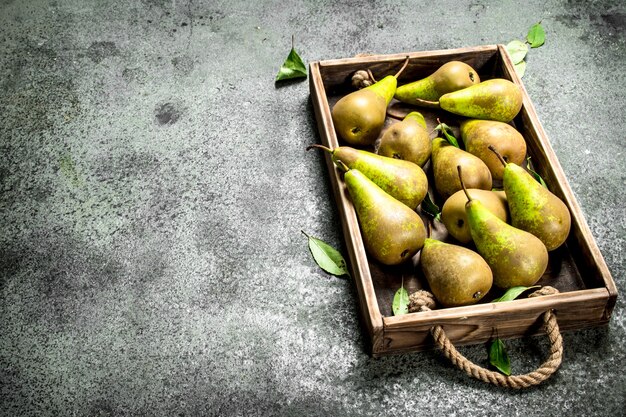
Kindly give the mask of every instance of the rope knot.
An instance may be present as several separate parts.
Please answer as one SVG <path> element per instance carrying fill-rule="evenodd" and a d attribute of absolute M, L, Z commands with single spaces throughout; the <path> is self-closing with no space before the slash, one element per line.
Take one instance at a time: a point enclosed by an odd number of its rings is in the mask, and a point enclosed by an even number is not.
<path fill-rule="evenodd" d="M 436 303 L 433 294 L 427 291 L 423 290 L 418 290 L 409 295 L 409 313 L 415 312 L 428 311 L 435 309 Z"/>
<path fill-rule="evenodd" d="M 558 294 L 559 293 L 558 289 L 555 288 L 550 286 L 542 286 L 542 287 L 527 296 L 530 298 L 533 297 Z"/>
<path fill-rule="evenodd" d="M 357 89 L 365 88 L 373 84 L 373 82 L 368 71 L 364 70 L 357 70 L 352 77 L 352 86 Z"/>

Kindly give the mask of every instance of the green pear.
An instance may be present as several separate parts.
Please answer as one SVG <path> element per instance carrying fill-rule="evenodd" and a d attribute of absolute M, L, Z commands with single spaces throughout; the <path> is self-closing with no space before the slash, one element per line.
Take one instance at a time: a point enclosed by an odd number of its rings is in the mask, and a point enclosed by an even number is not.
<path fill-rule="evenodd" d="M 466 174 L 468 188 L 474 188 L 488 190 L 492 189 L 492 178 L 489 170 L 482 160 L 475 156 L 463 150 L 452 145 L 443 138 L 435 138 L 432 142 L 432 149 L 431 160 L 435 185 L 435 188 L 444 200 L 462 188 L 459 179 L 456 166 L 461 165 Z"/>
<path fill-rule="evenodd" d="M 471 236 L 478 252 L 491 268 L 495 285 L 503 289 L 519 286 L 532 286 L 540 279 L 547 267 L 549 258 L 547 249 L 543 242 L 530 233 L 510 225 L 489 211 L 482 202 L 471 198 L 463 184 L 462 186 L 468 200 L 465 207 Z M 460 178 L 462 175 L 462 170 L 459 166 L 458 171 Z"/>
<path fill-rule="evenodd" d="M 568 237 L 571 226 L 571 216 L 568 208 L 564 202 L 537 181 L 523 168 L 515 164 L 505 162 L 495 149 L 491 146 L 490 150 L 500 158 L 501 163 L 504 167 L 503 186 L 506 194 L 511 218 L 511 224 L 534 235 L 542 241 L 550 252 L 561 246 Z"/>
<path fill-rule="evenodd" d="M 467 199 L 465 194 L 461 189 L 447 199 L 443 205 L 441 212 L 441 221 L 445 226 L 449 234 L 461 243 L 466 244 L 472 241 L 465 207 Z M 480 201 L 489 211 L 502 220 L 506 222 L 509 220 L 508 209 L 505 193 L 494 191 L 478 189 L 468 189 L 467 191 L 472 199 Z"/>
<path fill-rule="evenodd" d="M 331 149 L 324 146 L 315 144 L 307 148 L 320 148 L 330 153 L 335 163 L 342 162 L 349 168 L 358 170 L 369 178 L 386 192 L 412 209 L 416 208 L 425 197 L 428 190 L 428 182 L 427 177 L 422 168 L 411 162 L 383 156 L 367 151 L 344 146 Z"/>
<path fill-rule="evenodd" d="M 446 307 L 454 307 L 474 304 L 481 300 L 491 289 L 493 281 L 492 271 L 483 258 L 477 253 L 461 246 L 446 243 L 430 238 L 426 238 L 421 252 L 420 259 L 421 268 L 432 292 L 439 303 Z"/>
<path fill-rule="evenodd" d="M 498 78 L 485 81 L 441 96 L 439 100 L 439 104 L 442 109 L 458 115 L 479 119 L 495 120 L 507 123 L 511 121 L 518 113 L 522 106 L 523 98 L 521 89 L 517 84 L 505 79 Z"/>
<path fill-rule="evenodd" d="M 377 151 L 379 155 L 400 159 L 412 162 L 420 166 L 424 165 L 430 156 L 432 148 L 431 142 L 424 118 L 422 114 L 418 112 L 410 112 L 401 122 L 395 123 L 386 130 L 382 137 Z"/>
<path fill-rule="evenodd" d="M 423 247 L 426 231 L 424 224 L 420 216 L 414 211 L 388 194 L 357 169 L 350 169 L 340 162 L 340 166 L 345 169 L 344 180 L 351 200 L 356 212 L 365 248 L 368 254 L 378 261 L 386 265 L 396 265 L 407 261 Z"/>
<path fill-rule="evenodd" d="M 526 156 L 527 147 L 523 136 L 513 127 L 509 124 L 497 121 L 474 119 L 461 121 L 460 128 L 461 136 L 465 145 L 465 149 L 472 154 L 480 158 L 488 167 L 492 175 L 493 179 L 502 180 L 504 169 L 498 158 L 489 148 L 490 145 L 494 147 L 507 162 L 515 163 L 519 165 L 523 163 Z"/>
<path fill-rule="evenodd" d="M 477 73 L 471 66 L 459 61 L 451 61 L 442 65 L 432 74 L 424 78 L 398 87 L 395 93 L 395 98 L 402 102 L 415 105 L 424 105 L 433 107 L 424 101 L 437 102 L 442 95 L 468 87 L 481 82 Z"/>
<path fill-rule="evenodd" d="M 339 100 L 333 107 L 331 114 L 334 126 L 339 136 L 350 145 L 361 146 L 371 145 L 375 142 L 384 126 L 387 108 L 395 93 L 397 85 L 397 78 L 409 62 L 407 58 L 402 68 L 397 74 L 387 76 L 373 84 L 360 90 L 350 93 Z"/>

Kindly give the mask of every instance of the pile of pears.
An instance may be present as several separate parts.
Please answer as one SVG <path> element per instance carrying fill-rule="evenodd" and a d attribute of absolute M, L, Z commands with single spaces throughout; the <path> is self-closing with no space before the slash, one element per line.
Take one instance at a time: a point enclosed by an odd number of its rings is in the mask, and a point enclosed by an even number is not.
<path fill-rule="evenodd" d="M 371 259 L 384 265 L 397 265 L 413 260 L 415 267 L 421 270 L 435 298 L 444 308 L 476 304 L 495 287 L 502 290 L 517 286 L 532 286 L 545 274 L 549 260 L 549 253 L 564 244 L 570 233 L 571 219 L 567 205 L 540 183 L 523 167 L 527 157 L 526 141 L 512 122 L 522 108 L 523 97 L 519 85 L 502 78 L 480 79 L 479 73 L 466 62 L 448 61 L 430 75 L 398 86 L 398 78 L 410 61 L 408 57 L 396 75 L 388 75 L 369 86 L 342 96 L 332 108 L 331 115 L 340 146 L 333 149 L 319 145 L 309 146 L 325 150 L 342 173 L 345 188 L 354 208 L 366 252 Z M 456 116 L 463 148 L 455 146 L 444 137 L 431 138 L 419 107 L 438 112 L 439 117 Z M 447 232 L 447 238 L 438 240 L 431 236 L 420 205 L 430 190 L 441 205 L 441 220 Z M 389 124 L 387 110 L 393 100 L 412 108 L 402 120 Z"/>

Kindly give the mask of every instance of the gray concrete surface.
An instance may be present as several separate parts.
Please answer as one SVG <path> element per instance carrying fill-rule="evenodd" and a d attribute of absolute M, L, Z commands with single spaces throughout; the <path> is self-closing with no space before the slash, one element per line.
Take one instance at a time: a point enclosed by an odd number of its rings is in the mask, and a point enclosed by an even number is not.
<path fill-rule="evenodd" d="M 622 1 L 444 1 L 432 2 L 312 1 L 300 2 L 190 1 L 0 0 L 0 267 L 0 414 L 6 416 L 39 415 L 141 415 L 288 416 L 475 415 L 622 416 L 626 405 L 624 301 L 626 215 L 622 194 L 625 188 L 626 6 Z M 304 152 L 305 146 L 319 141 L 306 81 L 275 87 L 274 77 L 289 50 L 291 34 L 304 61 L 346 57 L 365 52 L 384 53 L 450 48 L 506 42 L 524 37 L 528 28 L 541 19 L 547 31 L 546 45 L 529 53 L 525 85 L 621 293 L 608 327 L 565 333 L 564 363 L 556 375 L 544 385 L 520 392 L 506 391 L 468 378 L 448 364 L 436 351 L 377 359 L 367 356 L 353 283 L 330 277 L 317 268 L 308 251 L 302 229 L 340 248 L 343 240 L 321 155 Z M 546 355 L 546 342 L 541 339 L 509 341 L 514 370 L 528 372 Z M 485 362 L 485 345 L 463 347 L 466 356 Z"/>

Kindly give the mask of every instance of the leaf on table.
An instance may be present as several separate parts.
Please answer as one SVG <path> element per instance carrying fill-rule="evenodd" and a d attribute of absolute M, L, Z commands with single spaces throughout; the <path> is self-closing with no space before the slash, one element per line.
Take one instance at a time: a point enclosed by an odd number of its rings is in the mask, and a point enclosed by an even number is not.
<path fill-rule="evenodd" d="M 286 80 L 290 79 L 301 78 L 307 78 L 307 70 L 305 65 L 301 58 L 298 54 L 294 48 L 294 41 L 292 36 L 292 47 L 290 52 L 287 58 L 281 67 L 276 77 L 276 81 Z"/>
<path fill-rule="evenodd" d="M 509 288 L 502 296 L 493 300 L 492 302 L 497 302 L 512 301 L 518 297 L 524 292 L 530 289 L 539 288 L 542 286 L 537 285 L 535 286 L 526 287 L 524 286 L 518 286 Z"/>
<path fill-rule="evenodd" d="M 520 78 L 523 78 L 526 68 L 526 61 L 522 61 L 514 65 L 516 72 Z"/>
<path fill-rule="evenodd" d="M 318 266 L 328 273 L 337 276 L 343 276 L 345 275 L 350 276 L 348 271 L 346 262 L 340 252 L 320 239 L 313 237 L 302 231 L 302 232 L 308 239 L 308 245 L 311 253 Z"/>
<path fill-rule="evenodd" d="M 456 138 L 451 134 L 452 130 L 447 124 L 443 123 L 440 122 L 435 128 L 434 130 L 442 133 L 443 136 L 449 143 L 458 148 L 460 148 L 460 147 Z"/>
<path fill-rule="evenodd" d="M 545 32 L 540 22 L 539 22 L 531 26 L 527 35 L 527 40 L 531 47 L 531 48 L 535 48 L 539 47 L 543 45 L 545 41 Z"/>
<path fill-rule="evenodd" d="M 491 365 L 492 365 L 502 373 L 508 376 L 511 375 L 510 360 L 506 351 L 506 348 L 502 340 L 496 337 L 491 343 L 489 351 L 489 361 Z"/>
<path fill-rule="evenodd" d="M 530 162 L 531 157 L 527 157 L 527 168 L 530 173 L 543 187 L 547 189 L 547 185 L 541 176 L 533 169 L 531 161 Z"/>
<path fill-rule="evenodd" d="M 393 299 L 392 308 L 395 317 L 396 316 L 406 314 L 408 313 L 409 298 L 409 294 L 403 286 L 403 281 L 401 286 L 396 292 Z"/>
<path fill-rule="evenodd" d="M 523 61 L 528 51 L 528 45 L 520 40 L 513 40 L 506 45 L 506 48 L 510 56 L 514 65 L 519 63 Z"/>
<path fill-rule="evenodd" d="M 441 221 L 441 215 L 440 208 L 434 203 L 430 197 L 431 196 L 427 193 L 424 199 L 421 204 L 421 209 L 425 212 L 431 216 L 436 220 Z"/>

